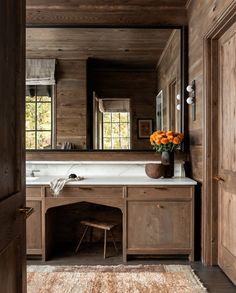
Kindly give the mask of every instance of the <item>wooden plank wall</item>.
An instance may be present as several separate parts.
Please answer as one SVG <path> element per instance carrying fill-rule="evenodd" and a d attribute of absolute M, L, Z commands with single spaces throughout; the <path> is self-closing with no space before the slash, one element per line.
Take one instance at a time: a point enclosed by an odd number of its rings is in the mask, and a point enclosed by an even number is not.
<path fill-rule="evenodd" d="M 131 114 L 132 118 L 131 122 L 132 136 L 132 149 L 138 150 L 151 149 L 150 143 L 149 139 L 139 139 L 137 136 L 137 119 L 142 118 L 149 118 L 153 119 L 155 125 L 155 107 L 156 85 L 156 81 L 155 72 L 152 70 L 136 70 L 128 69 L 124 70 L 110 69 L 101 69 L 91 70 L 91 86 L 99 98 L 126 98 L 130 99 L 131 107 Z"/>
<path fill-rule="evenodd" d="M 138 26 L 141 24 L 186 24 L 187 20 L 185 7 L 184 7 L 187 0 L 136 0 L 122 0 L 116 1 L 104 0 L 100 1 L 94 0 L 69 0 L 27 0 L 26 20 L 27 24 L 33 24 L 42 25 L 47 24 L 60 25 L 92 25 L 101 26 L 124 25 L 134 25 Z"/>
<path fill-rule="evenodd" d="M 168 127 L 168 113 L 167 106 L 168 108 L 169 89 L 169 85 L 176 79 L 177 93 L 181 94 L 181 64 L 180 60 L 181 56 L 181 50 L 180 31 L 176 30 L 171 36 L 163 53 L 157 65 L 157 94 L 162 90 L 163 91 L 164 103 L 163 108 L 164 106 L 164 128 Z"/>
<path fill-rule="evenodd" d="M 211 0 L 206 1 L 204 0 L 193 0 L 189 2 L 187 9 L 189 25 L 189 81 L 196 80 L 196 121 L 192 121 L 191 111 L 189 111 L 189 124 L 190 146 L 190 155 L 192 175 L 194 179 L 198 180 L 199 182 L 203 182 L 203 98 L 204 100 L 203 91 L 203 37 L 222 14 L 225 9 L 236 0 L 223 0 L 219 1 Z"/>
<path fill-rule="evenodd" d="M 57 70 L 56 75 L 57 80 L 56 89 L 56 134 L 57 144 L 62 143 L 68 141 L 77 145 L 79 149 L 86 149 L 86 125 L 87 101 L 86 60 L 67 60 L 59 59 L 57 65 Z"/>

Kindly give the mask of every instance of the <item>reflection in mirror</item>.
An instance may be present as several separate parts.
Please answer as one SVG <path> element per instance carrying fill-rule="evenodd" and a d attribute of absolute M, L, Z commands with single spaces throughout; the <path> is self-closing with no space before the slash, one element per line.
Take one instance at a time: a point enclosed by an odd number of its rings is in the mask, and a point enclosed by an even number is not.
<path fill-rule="evenodd" d="M 25 119 L 26 123 L 26 149 L 51 149 L 54 147 L 53 134 L 53 123 L 52 119 L 53 105 L 54 100 L 52 94 L 53 90 L 51 85 L 27 85 L 26 88 L 26 108 L 25 106 L 26 115 Z"/>
<path fill-rule="evenodd" d="M 98 150 L 121 149 L 126 150 L 131 148 L 130 125 L 130 103 L 129 99 L 103 99 L 96 97 L 95 92 L 94 94 L 93 109 L 94 113 L 93 122 L 94 120 L 93 135 L 94 133 L 93 142 L 93 148 Z"/>
<path fill-rule="evenodd" d="M 182 113 L 181 78 L 181 29 L 160 28 L 156 29 L 90 28 L 27 28 L 26 55 L 26 148 L 40 150 L 56 149 L 67 150 L 75 149 L 82 150 L 110 150 L 151 150 L 148 134 L 157 129 L 182 131 L 181 126 Z M 141 124 L 137 122 L 142 120 L 151 121 L 143 136 L 139 136 Z"/>

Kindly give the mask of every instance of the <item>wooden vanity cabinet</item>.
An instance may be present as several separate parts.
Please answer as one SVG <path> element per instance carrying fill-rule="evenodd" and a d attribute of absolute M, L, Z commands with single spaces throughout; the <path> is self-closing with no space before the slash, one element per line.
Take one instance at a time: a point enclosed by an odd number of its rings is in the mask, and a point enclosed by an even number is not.
<path fill-rule="evenodd" d="M 34 211 L 26 221 L 26 239 L 27 251 L 27 255 L 42 255 L 42 204 L 41 187 L 30 187 L 30 186 L 26 188 L 26 203 L 28 207 L 33 207 Z"/>
<path fill-rule="evenodd" d="M 126 225 L 127 229 L 126 236 L 126 254 L 161 255 L 176 254 L 188 255 L 192 261 L 194 257 L 194 247 L 193 243 L 194 237 L 194 229 L 193 225 L 194 209 L 193 187 L 130 187 L 127 192 L 126 215 L 127 222 Z"/>
<path fill-rule="evenodd" d="M 51 247 L 50 232 L 52 228 L 47 217 L 47 213 L 48 209 L 70 204 L 81 202 L 89 202 L 119 208 L 123 214 L 123 260 L 127 261 L 127 255 L 189 255 L 189 260 L 194 260 L 194 186 L 87 186 L 66 186 L 62 191 L 58 197 L 54 197 L 48 186 L 32 186 L 26 187 L 26 195 L 27 205 L 34 208 L 34 212 L 27 220 L 27 255 L 42 255 L 43 260 L 47 260 L 50 254 Z"/>

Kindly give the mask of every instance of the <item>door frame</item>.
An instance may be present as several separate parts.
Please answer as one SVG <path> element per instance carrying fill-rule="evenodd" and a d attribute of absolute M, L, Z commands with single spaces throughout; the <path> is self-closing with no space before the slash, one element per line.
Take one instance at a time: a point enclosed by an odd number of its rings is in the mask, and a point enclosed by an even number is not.
<path fill-rule="evenodd" d="M 222 14 L 204 36 L 203 41 L 204 84 L 203 85 L 204 90 L 203 115 L 203 180 L 202 213 L 202 262 L 206 265 L 216 265 L 218 262 L 218 184 L 213 178 L 218 175 L 218 148 L 213 144 L 214 140 L 217 141 L 218 135 L 218 127 L 214 127 L 218 124 L 218 85 L 218 72 L 218 40 L 229 28 L 236 20 L 236 4 L 234 1 Z"/>

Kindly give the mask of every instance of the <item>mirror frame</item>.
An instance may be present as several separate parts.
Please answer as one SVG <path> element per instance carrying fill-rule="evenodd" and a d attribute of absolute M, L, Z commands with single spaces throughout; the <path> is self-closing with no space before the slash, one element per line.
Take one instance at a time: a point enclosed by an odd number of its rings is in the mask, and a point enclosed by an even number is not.
<path fill-rule="evenodd" d="M 39 25 L 32 24 L 26 25 L 26 29 L 29 28 L 93 28 L 97 29 L 101 28 L 126 29 L 179 29 L 181 34 L 181 101 L 181 132 L 183 132 L 186 138 L 184 143 L 182 144 L 180 152 L 186 152 L 187 146 L 186 140 L 188 136 L 187 133 L 188 110 L 186 104 L 187 93 L 185 89 L 188 84 L 188 27 L 185 25 L 136 25 L 132 26 L 122 25 L 85 26 L 77 25 Z M 48 153 L 52 155 L 54 152 L 57 158 L 58 154 L 75 153 L 81 153 L 83 158 L 85 153 L 100 153 L 105 155 L 106 159 L 111 160 L 113 159 L 106 155 L 111 154 L 117 153 L 118 157 L 120 158 L 119 154 L 126 153 L 130 155 L 134 152 L 134 153 L 139 154 L 137 153 L 143 154 L 147 153 L 154 152 L 153 150 L 94 150 L 90 147 L 93 146 L 93 112 L 90 107 L 92 97 L 89 93 L 88 86 L 88 82 L 87 85 L 87 141 L 86 139 L 87 149 L 85 150 L 60 150 L 56 149 L 52 150 L 26 150 L 26 160 L 42 160 L 46 157 L 42 154 L 45 154 L 50 161 Z M 185 157 L 185 155 L 180 154 L 180 158 Z M 65 158 L 71 156 L 66 155 Z M 59 156 L 63 159 L 64 156 Z"/>

